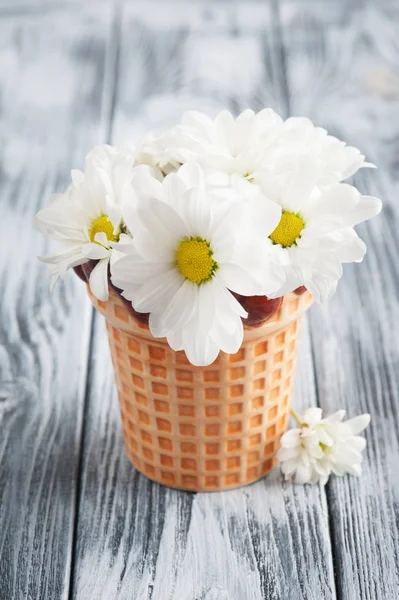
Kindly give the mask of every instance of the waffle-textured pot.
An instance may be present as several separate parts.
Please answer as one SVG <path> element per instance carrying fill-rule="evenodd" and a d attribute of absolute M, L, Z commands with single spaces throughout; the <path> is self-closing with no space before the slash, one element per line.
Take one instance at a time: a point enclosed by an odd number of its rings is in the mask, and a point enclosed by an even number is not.
<path fill-rule="evenodd" d="M 285 297 L 279 311 L 261 327 L 245 329 L 244 341 L 236 355 L 228 355 L 222 352 L 212 365 L 205 367 L 195 367 L 189 363 L 184 352 L 174 352 L 164 339 L 154 339 L 147 327 L 136 320 L 117 293 L 111 290 L 109 300 L 104 303 L 97 300 L 89 291 L 91 300 L 96 309 L 105 317 L 118 392 L 126 449 L 129 459 L 138 470 L 154 481 L 172 487 L 194 491 L 212 491 L 230 489 L 254 482 L 271 471 L 276 461 L 275 457 L 281 435 L 286 431 L 293 387 L 301 317 L 313 301 L 308 291 L 301 295 L 290 294 Z"/>

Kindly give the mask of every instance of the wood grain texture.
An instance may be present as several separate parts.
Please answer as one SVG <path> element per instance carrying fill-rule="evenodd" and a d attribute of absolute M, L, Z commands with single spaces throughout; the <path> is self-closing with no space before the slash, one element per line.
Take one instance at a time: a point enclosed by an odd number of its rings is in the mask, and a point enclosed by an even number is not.
<path fill-rule="evenodd" d="M 317 487 L 295 487 L 283 483 L 278 469 L 266 479 L 246 488 L 225 493 L 191 494 L 165 488 L 151 482 L 135 471 L 125 456 L 112 370 L 103 322 L 97 315 L 90 372 L 90 386 L 85 424 L 81 489 L 77 527 L 77 540 L 72 597 L 76 599 L 200 600 L 270 600 L 335 598 L 326 498 L 324 490 Z M 257 19 L 248 19 L 248 6 L 202 5 L 180 10 L 181 4 L 166 5 L 160 2 L 151 5 L 128 3 L 121 16 L 122 32 L 116 96 L 113 141 L 134 138 L 149 128 L 162 127 L 178 119 L 184 108 L 207 108 L 214 111 L 226 105 L 237 111 L 249 104 L 257 108 L 266 103 L 284 111 L 282 82 L 279 73 L 279 48 L 275 46 L 274 18 L 269 6 L 251 2 L 249 8 Z M 308 329 L 304 326 L 295 401 L 299 410 L 315 403 L 313 374 Z"/>
<path fill-rule="evenodd" d="M 397 41 L 398 6 L 388 2 L 381 5 L 365 3 L 350 10 L 342 3 L 333 4 L 328 11 L 314 2 L 283 2 L 282 19 L 291 112 L 303 114 L 362 149 L 370 160 L 382 166 L 380 171 L 362 171 L 357 178 L 357 184 L 364 192 L 383 197 L 385 207 L 379 218 L 358 228 L 369 247 L 363 264 L 347 267 L 337 294 L 326 306 L 313 308 L 310 317 L 318 399 L 321 406 L 329 413 L 343 406 L 350 417 L 368 411 L 373 417 L 366 436 L 368 441 L 363 477 L 359 480 L 350 477 L 332 479 L 327 489 L 330 514 L 337 590 L 340 598 L 389 599 L 399 598 L 399 540 L 398 523 L 399 483 L 397 466 L 399 415 L 398 381 L 399 363 L 398 329 L 399 299 L 397 174 L 399 133 L 398 121 L 399 109 L 399 47 Z"/>
<path fill-rule="evenodd" d="M 98 136 L 106 39 L 109 18 L 93 10 L 82 10 L 76 16 L 60 11 L 51 15 L 25 16 L 0 20 L 1 106 L 0 112 L 1 150 L 0 184 L 1 210 L 0 232 L 1 246 L 0 279 L 0 598 L 6 600 L 38 599 L 53 600 L 68 598 L 83 408 L 91 318 L 92 313 L 82 285 L 72 276 L 50 296 L 46 268 L 35 259 L 49 250 L 41 235 L 33 230 L 33 215 L 53 191 L 65 187 L 69 167 L 82 157 Z"/>
<path fill-rule="evenodd" d="M 117 85 L 113 141 L 118 144 L 128 139 L 137 139 L 150 128 L 155 131 L 163 129 L 179 121 L 183 110 L 196 109 L 213 114 L 226 107 L 235 112 L 251 107 L 258 110 L 266 106 L 273 106 L 285 113 L 285 83 L 276 33 L 275 14 L 271 3 L 248 2 L 231 5 L 217 2 L 171 2 L 166 8 L 164 1 L 150 1 L 126 2 L 122 17 L 121 65 Z"/>
<path fill-rule="evenodd" d="M 0 377 L 0 599 L 151 600 L 285 600 L 290 599 L 396 600 L 399 587 L 398 482 L 398 390 L 399 354 L 397 321 L 399 304 L 397 180 L 399 92 L 397 24 L 399 8 L 394 0 L 327 0 L 238 1 L 162 0 L 48 0 L 39 4 L 29 0 L 0 0 L 0 200 L 1 204 Z M 304 326 L 294 403 L 298 410 L 319 403 L 328 413 L 345 406 L 350 416 L 367 411 L 372 414 L 363 479 L 335 479 L 325 488 L 283 485 L 278 469 L 266 479 L 244 489 L 218 494 L 189 494 L 155 485 L 134 471 L 125 455 L 104 324 L 96 315 L 94 334 L 90 339 L 91 313 L 82 284 L 71 276 L 50 298 L 45 268 L 34 259 L 49 249 L 32 227 L 32 217 L 49 193 L 66 187 L 68 168 L 81 164 L 84 154 L 95 142 L 107 140 L 112 129 L 112 142 L 135 140 L 147 129 L 161 129 L 178 120 L 183 109 L 196 108 L 212 114 L 226 106 L 233 111 L 271 106 L 284 115 L 302 113 L 362 149 L 383 169 L 359 174 L 358 187 L 385 200 L 384 212 L 378 219 L 358 229 L 370 248 L 363 265 L 346 268 L 337 296 L 325 307 L 314 307 Z"/>

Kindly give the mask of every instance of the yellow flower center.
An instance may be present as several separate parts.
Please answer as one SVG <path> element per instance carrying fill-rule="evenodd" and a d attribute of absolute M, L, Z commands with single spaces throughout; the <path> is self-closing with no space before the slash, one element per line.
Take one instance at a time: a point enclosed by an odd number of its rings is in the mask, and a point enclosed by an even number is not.
<path fill-rule="evenodd" d="M 285 248 L 290 247 L 295 244 L 296 240 L 300 237 L 301 233 L 305 226 L 304 220 L 297 214 L 283 211 L 279 224 L 269 236 L 274 244 L 278 244 Z"/>
<path fill-rule="evenodd" d="M 208 242 L 200 238 L 183 239 L 179 245 L 176 252 L 176 258 L 177 266 L 184 277 L 194 283 L 201 284 L 211 279 L 217 267 L 217 263 L 212 258 L 213 253 Z"/>
<path fill-rule="evenodd" d="M 119 234 L 115 235 L 114 232 L 114 227 L 109 219 L 107 215 L 103 215 L 97 219 L 93 221 L 89 233 L 90 241 L 99 244 L 95 239 L 96 233 L 105 233 L 108 240 L 113 242 L 117 242 L 119 238 Z"/>

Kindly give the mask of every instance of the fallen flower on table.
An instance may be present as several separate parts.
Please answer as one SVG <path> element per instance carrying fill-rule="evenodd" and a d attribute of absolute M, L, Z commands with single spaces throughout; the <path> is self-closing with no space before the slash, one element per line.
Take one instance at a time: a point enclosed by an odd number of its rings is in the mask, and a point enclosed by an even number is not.
<path fill-rule="evenodd" d="M 305 411 L 302 421 L 295 411 L 291 410 L 292 415 L 298 423 L 298 427 L 287 432 L 281 437 L 281 446 L 278 452 L 277 456 L 281 463 L 281 468 L 286 480 L 290 479 L 300 484 L 321 482 L 322 486 L 326 484 L 331 474 L 341 476 L 347 473 L 357 476 L 361 475 L 362 452 L 366 445 L 366 440 L 358 434 L 365 430 L 370 421 L 370 415 L 366 413 L 344 422 L 345 410 L 340 410 L 328 417 L 322 419 L 322 410 L 318 408 L 310 408 Z"/>

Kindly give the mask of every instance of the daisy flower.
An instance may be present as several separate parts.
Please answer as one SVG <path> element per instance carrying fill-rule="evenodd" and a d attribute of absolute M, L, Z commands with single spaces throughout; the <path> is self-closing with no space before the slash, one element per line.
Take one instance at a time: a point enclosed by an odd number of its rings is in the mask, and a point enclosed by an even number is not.
<path fill-rule="evenodd" d="M 260 186 L 265 195 L 281 206 L 282 216 L 277 228 L 268 236 L 275 260 L 284 267 L 286 274 L 285 284 L 277 291 L 277 296 L 281 296 L 301 286 L 305 286 L 317 301 L 326 301 L 335 291 L 337 283 L 342 275 L 342 262 L 361 262 L 367 248 L 352 227 L 377 215 L 381 209 L 380 199 L 363 195 L 353 186 L 343 183 L 336 183 L 324 190 L 317 185 L 324 164 L 310 155 L 304 155 L 298 158 L 295 168 L 290 171 L 271 176 L 267 174 L 260 175 Z"/>
<path fill-rule="evenodd" d="M 265 109 L 257 113 L 248 109 L 239 115 L 236 119 L 226 110 L 220 112 L 214 120 L 199 112 L 193 111 L 188 111 L 184 113 L 180 124 L 172 128 L 159 138 L 156 143 L 160 149 L 165 160 L 183 163 L 191 160 L 196 162 L 204 168 L 210 181 L 215 185 L 228 186 L 231 182 L 231 178 L 237 176 L 249 181 L 256 181 L 256 171 L 269 164 L 272 157 L 273 145 L 282 127 L 283 121 L 272 109 Z"/>
<path fill-rule="evenodd" d="M 280 287 L 284 275 L 283 271 L 269 260 L 268 252 L 270 247 L 263 232 L 273 232 L 280 219 L 282 209 L 276 204 L 268 201 L 259 193 L 249 202 L 234 190 L 220 192 L 205 186 L 202 170 L 198 165 L 186 163 L 177 173 L 170 173 L 161 183 L 147 173 L 142 173 L 135 181 L 137 208 L 124 213 L 125 222 L 134 236 L 114 246 L 125 255 L 112 264 L 112 282 L 132 304 L 136 311 L 150 313 L 149 326 L 154 337 L 166 337 L 173 350 L 184 350 L 191 363 L 198 366 L 212 364 L 221 349 L 229 354 L 237 352 L 243 340 L 243 319 L 248 315 L 231 292 L 244 295 L 266 295 Z"/>
<path fill-rule="evenodd" d="M 270 108 L 256 113 L 248 108 L 235 119 L 228 110 L 223 110 L 213 119 L 199 112 L 189 111 L 184 113 L 180 124 L 170 129 L 157 139 L 153 138 L 149 146 L 153 145 L 153 152 L 157 151 L 162 158 L 182 163 L 192 159 L 208 170 L 208 175 L 212 174 L 212 181 L 224 185 L 230 180 L 239 177 L 256 184 L 263 173 L 278 173 L 287 170 L 295 159 L 303 153 L 309 153 L 321 163 L 318 185 L 324 187 L 346 179 L 362 167 L 374 167 L 359 150 L 328 134 L 326 130 L 320 127 L 315 127 L 309 119 L 300 117 L 292 117 L 284 120 Z"/>
<path fill-rule="evenodd" d="M 364 414 L 344 422 L 345 411 L 341 410 L 326 418 L 322 419 L 322 410 L 318 408 L 308 408 L 305 413 L 302 421 L 295 412 L 291 411 L 298 423 L 299 427 L 288 431 L 281 437 L 281 447 L 277 454 L 285 479 L 293 479 L 297 483 L 315 483 L 319 481 L 325 486 L 331 473 L 341 476 L 347 473 L 357 476 L 361 475 L 362 452 L 366 445 L 366 440 L 358 434 L 365 430 L 370 421 L 370 414 Z"/>
<path fill-rule="evenodd" d="M 93 293 L 99 300 L 104 301 L 108 298 L 108 266 L 112 250 L 112 243 L 117 242 L 123 229 L 122 218 L 122 204 L 132 199 L 133 154 L 127 151 L 123 152 L 110 146 L 97 146 L 87 156 L 84 172 L 77 170 L 72 171 L 72 182 L 65 193 L 52 195 L 49 206 L 39 211 L 36 217 L 36 225 L 45 234 L 61 242 L 60 248 L 54 253 L 40 259 L 49 264 L 51 290 L 59 278 L 64 278 L 68 269 L 84 264 L 90 260 L 98 261 L 90 275 L 89 284 Z"/>
<path fill-rule="evenodd" d="M 265 197 L 279 204 L 282 210 L 281 222 L 268 238 L 273 248 L 272 256 L 285 270 L 285 282 L 273 297 L 282 296 L 304 285 L 317 301 L 323 302 L 331 297 L 342 274 L 342 264 L 346 262 L 361 262 L 366 250 L 365 245 L 355 232 L 353 226 L 376 215 L 381 209 L 381 202 L 376 198 L 361 195 L 355 188 L 340 182 L 362 167 L 372 166 L 356 148 L 350 147 L 304 118 L 291 118 L 284 121 L 270 108 L 256 114 L 250 110 L 244 111 L 235 120 L 228 111 L 221 111 L 214 120 L 200 113 L 188 112 L 183 115 L 181 124 L 173 128 L 158 140 L 164 156 L 174 161 L 196 160 L 205 170 L 208 182 L 216 186 L 237 188 L 242 195 L 250 196 L 252 187 L 260 188 Z"/>
<path fill-rule="evenodd" d="M 365 156 L 356 148 L 351 146 L 331 135 L 323 128 L 315 126 L 309 119 L 302 117 L 289 117 L 283 124 L 278 142 L 280 156 L 299 155 L 304 152 L 310 153 L 318 159 L 322 165 L 319 176 L 318 183 L 319 187 L 323 188 L 347 179 L 362 168 L 375 168 L 374 164 L 365 161 Z"/>

